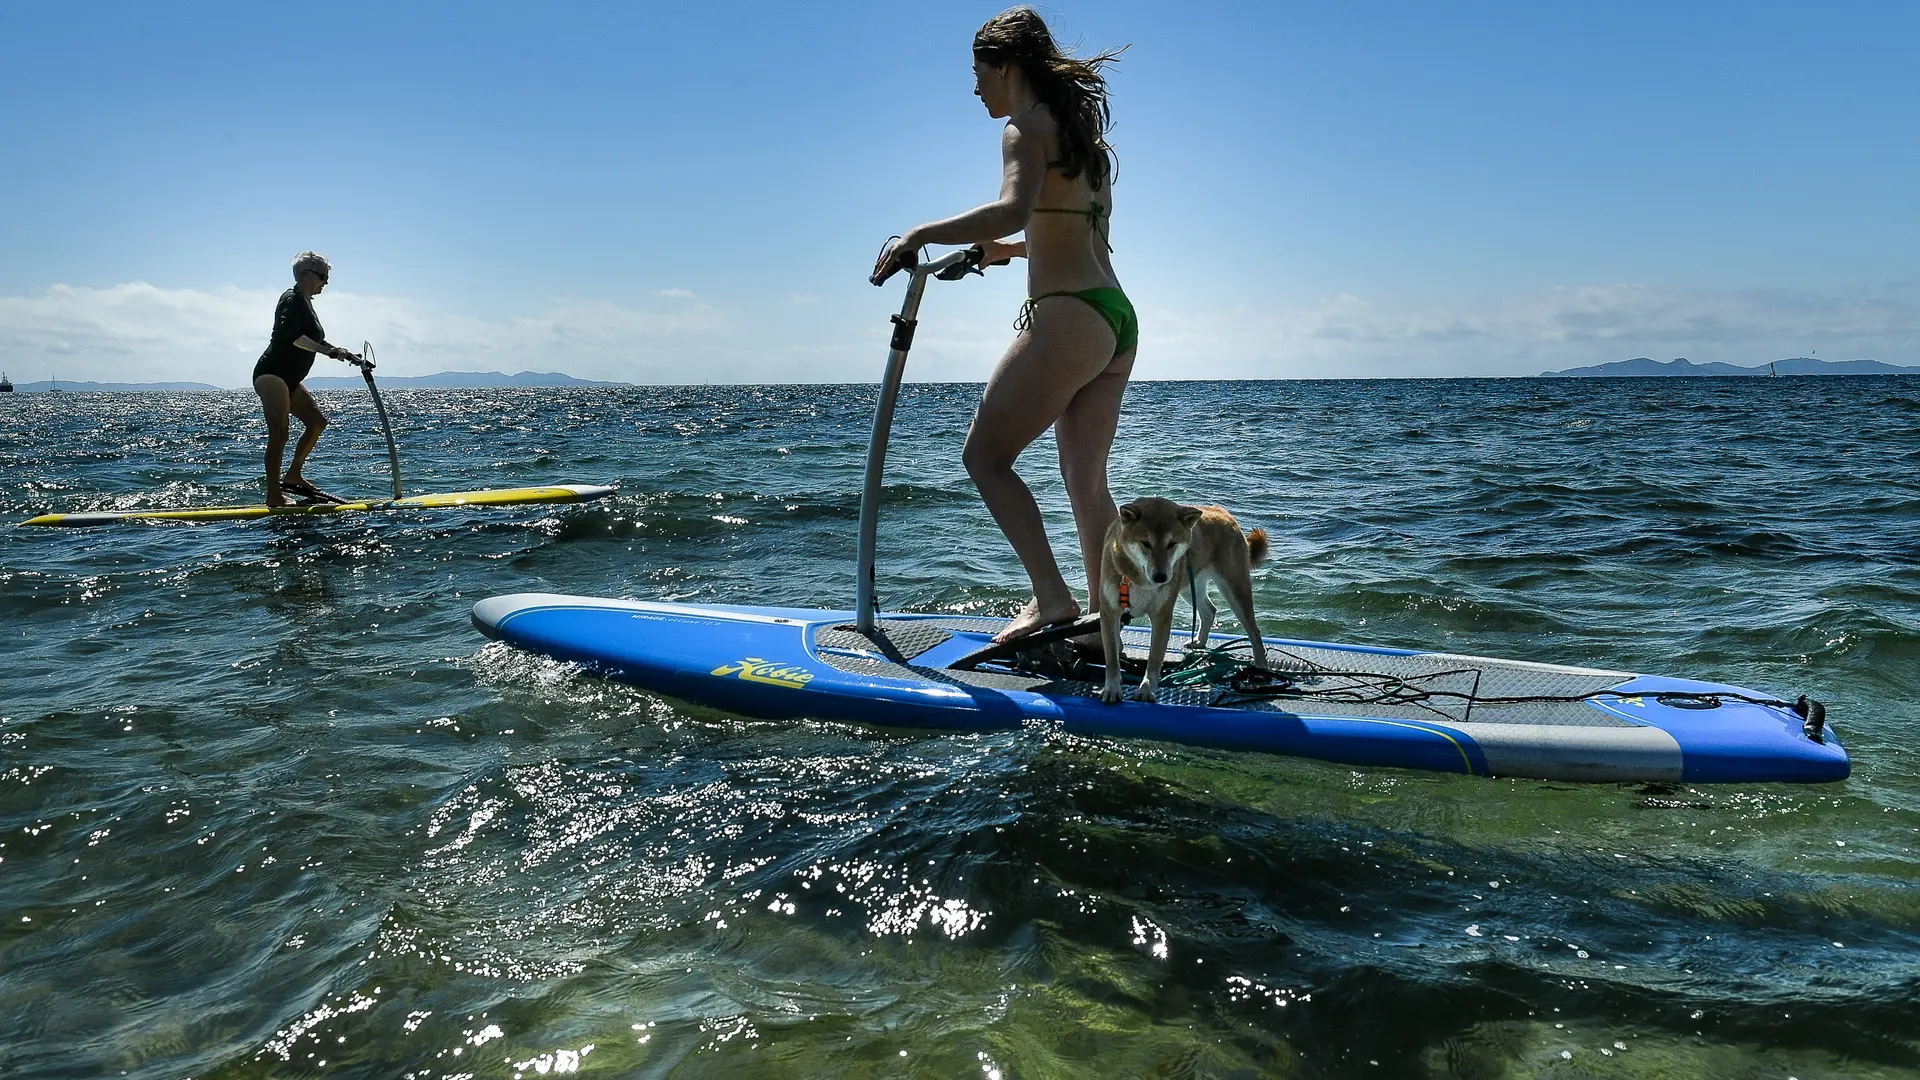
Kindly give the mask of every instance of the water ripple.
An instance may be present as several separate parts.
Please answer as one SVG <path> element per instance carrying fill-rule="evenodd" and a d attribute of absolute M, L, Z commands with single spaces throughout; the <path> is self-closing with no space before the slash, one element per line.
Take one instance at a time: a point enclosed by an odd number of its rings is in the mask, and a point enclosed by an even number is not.
<path fill-rule="evenodd" d="M 1275 540 L 1256 590 L 1268 631 L 1692 675 L 1824 698 L 1855 759 L 1855 779 L 1832 787 L 1585 786 L 1434 776 L 1030 731 L 960 734 L 753 721 L 662 699 L 478 639 L 465 620 L 475 598 L 514 590 L 844 607 L 872 386 L 392 392 L 410 489 L 614 481 L 620 497 L 579 507 L 0 534 L 0 839 L 0 1071 L 37 1076 L 979 1075 L 1906 1076 L 1920 1067 L 1920 766 L 1913 749 L 1920 634 L 1918 399 L 1900 378 L 1153 384 L 1132 387 L 1112 469 L 1116 493 L 1223 502 Z M 262 431 L 250 395 L 26 395 L 0 402 L 0 513 L 251 500 Z M 957 461 L 978 386 L 908 386 L 886 490 L 880 589 L 889 606 L 1010 615 L 1026 592 Z M 384 491 L 385 447 L 364 394 L 322 391 L 335 422 L 311 473 L 333 491 Z M 1060 552 L 1074 549 L 1049 439 L 1022 458 Z"/>

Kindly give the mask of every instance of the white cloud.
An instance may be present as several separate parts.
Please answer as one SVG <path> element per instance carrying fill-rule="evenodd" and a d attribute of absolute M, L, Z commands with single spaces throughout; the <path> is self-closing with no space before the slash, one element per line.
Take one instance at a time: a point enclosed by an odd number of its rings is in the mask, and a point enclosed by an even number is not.
<path fill-rule="evenodd" d="M 1639 285 L 1569 286 L 1474 303 L 1385 304 L 1341 294 L 1304 307 L 1266 311 L 1240 310 L 1206 313 L 1144 311 L 1141 373 L 1148 377 L 1428 377 L 1458 375 L 1520 375 L 1644 356 L 1753 365 L 1814 350 L 1829 360 L 1868 356 L 1891 363 L 1920 363 L 1920 294 L 1902 287 L 1875 296 L 1846 298 L 1785 291 L 1753 290 L 1718 292 L 1662 289 Z"/>
<path fill-rule="evenodd" d="M 0 353 L 21 375 L 38 378 L 51 374 L 116 382 L 129 378 L 187 378 L 182 374 L 154 375 L 156 371 L 174 370 L 173 359 L 204 355 L 226 356 L 245 349 L 244 342 L 258 339 L 254 353 L 264 344 L 265 328 L 270 325 L 275 293 L 251 293 L 233 288 L 211 291 L 161 289 L 141 282 L 101 289 L 56 285 L 35 297 L 0 297 Z M 223 382 L 245 382 L 245 373 Z"/>
<path fill-rule="evenodd" d="M 1752 364 L 1813 350 L 1831 360 L 1867 356 L 1893 363 L 1920 363 L 1920 292 L 1904 287 L 1848 298 L 1784 291 L 1690 291 L 1631 285 L 1559 288 L 1471 303 L 1389 303 L 1344 294 L 1292 308 L 1179 311 L 1144 305 L 1140 378 L 1242 378 L 1515 375 L 1645 356 Z M 663 383 L 869 380 L 878 376 L 886 329 L 866 308 L 836 316 L 825 303 L 800 322 L 735 314 L 674 288 L 659 306 L 632 307 L 597 299 L 556 299 L 534 314 L 477 318 L 413 298 L 327 292 L 319 312 L 338 342 L 374 341 L 385 372 L 401 375 L 451 370 L 558 370 L 581 377 Z M 267 338 L 276 291 L 167 289 L 131 282 L 103 289 L 58 285 L 32 296 L 0 296 L 0 365 L 18 379 L 125 381 L 189 380 L 241 387 Z M 1012 332 L 989 296 L 953 306 L 921 328 L 912 377 L 980 380 L 1004 348 Z"/>
<path fill-rule="evenodd" d="M 724 361 L 732 331 L 722 314 L 702 303 L 676 303 L 670 311 L 639 309 L 591 299 L 555 299 L 537 314 L 488 319 L 452 313 L 420 300 L 329 291 L 316 305 L 333 341 L 356 348 L 361 340 L 374 341 L 384 372 L 419 375 L 445 370 L 561 370 L 579 376 L 635 381 L 688 382 L 684 367 L 691 355 Z M 57 285 L 36 296 L 0 298 L 0 364 L 21 378 L 55 377 L 75 381 L 200 381 L 225 386 L 245 386 L 253 363 L 266 343 L 277 291 L 165 289 L 137 282 L 100 289 Z"/>

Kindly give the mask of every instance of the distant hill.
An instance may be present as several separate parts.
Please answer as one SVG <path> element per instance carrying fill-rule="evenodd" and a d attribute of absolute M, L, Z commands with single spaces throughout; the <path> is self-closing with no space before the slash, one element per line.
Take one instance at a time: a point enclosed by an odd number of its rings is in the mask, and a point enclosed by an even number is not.
<path fill-rule="evenodd" d="M 417 388 L 482 388 L 619 386 L 630 385 L 625 383 L 578 379 L 563 373 L 523 371 L 510 376 L 496 371 L 482 372 L 445 372 L 423 376 L 380 376 L 376 368 L 376 382 L 382 386 Z M 309 377 L 304 383 L 311 388 L 347 388 L 364 386 L 364 380 L 357 376 L 345 377 Z"/>
<path fill-rule="evenodd" d="M 376 381 L 381 387 L 448 388 L 572 387 L 623 386 L 631 384 L 579 379 L 562 373 L 525 371 L 510 375 L 494 372 L 445 372 L 423 376 L 380 376 L 376 370 Z M 196 382 L 113 383 L 50 381 L 15 383 L 15 393 L 46 392 L 55 385 L 64 392 L 222 391 L 228 388 Z M 356 377 L 309 377 L 304 384 L 314 390 L 364 387 L 364 379 Z"/>
<path fill-rule="evenodd" d="M 1868 359 L 1829 361 L 1808 357 L 1787 358 L 1773 363 L 1747 367 L 1717 362 L 1696 364 L 1684 358 L 1663 362 L 1643 357 L 1629 360 L 1541 373 L 1540 377 L 1571 377 L 1718 376 L 1767 376 L 1774 371 L 1781 375 L 1893 375 L 1920 374 L 1920 367 L 1894 365 Z"/>
<path fill-rule="evenodd" d="M 22 393 L 47 392 L 55 386 L 62 392 L 127 392 L 150 391 L 219 391 L 225 388 L 203 383 L 191 382 L 126 383 L 74 382 L 49 380 L 29 383 L 15 383 L 15 392 Z"/>

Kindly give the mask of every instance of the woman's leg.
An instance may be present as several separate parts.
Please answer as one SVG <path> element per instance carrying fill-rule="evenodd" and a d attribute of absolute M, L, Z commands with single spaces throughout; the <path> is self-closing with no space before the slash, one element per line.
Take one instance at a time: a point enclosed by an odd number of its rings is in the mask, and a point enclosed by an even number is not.
<path fill-rule="evenodd" d="M 268 437 L 265 455 L 265 504 L 271 507 L 284 506 L 287 502 L 280 485 L 280 467 L 289 433 L 290 392 L 287 383 L 277 376 L 264 374 L 255 378 L 254 387 L 262 402 L 268 429 Z"/>
<path fill-rule="evenodd" d="M 1074 515 L 1087 577 L 1091 611 L 1099 611 L 1102 552 L 1106 532 L 1119 513 L 1108 485 L 1107 470 L 1109 454 L 1115 437 L 1123 397 L 1136 354 L 1131 351 L 1117 358 L 1075 395 L 1055 425 L 1060 467 Z"/>
<path fill-rule="evenodd" d="M 303 483 L 302 467 L 328 424 L 328 420 L 304 385 L 296 385 L 290 391 L 290 411 L 303 422 L 303 433 L 284 478 L 287 483 Z"/>
<path fill-rule="evenodd" d="M 1028 330 L 1016 337 L 990 379 L 966 441 L 962 459 L 989 510 L 1015 550 L 1032 583 L 1035 598 L 995 639 L 1004 641 L 1044 625 L 1078 616 L 1079 607 L 1061 574 L 1045 533 L 1044 522 L 1030 490 L 1012 468 L 1020 453 L 1059 419 L 1079 391 L 1109 366 L 1115 335 L 1100 314 L 1083 302 L 1066 296 L 1037 301 Z"/>

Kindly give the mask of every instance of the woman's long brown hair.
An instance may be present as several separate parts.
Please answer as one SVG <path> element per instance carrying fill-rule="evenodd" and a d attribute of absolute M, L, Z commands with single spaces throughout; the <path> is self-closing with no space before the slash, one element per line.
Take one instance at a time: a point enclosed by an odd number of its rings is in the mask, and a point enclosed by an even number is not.
<path fill-rule="evenodd" d="M 1051 109 L 1059 126 L 1060 160 L 1049 163 L 1071 179 L 1086 170 L 1092 189 L 1099 190 L 1111 179 L 1115 168 L 1111 148 L 1104 137 L 1112 124 L 1102 69 L 1115 61 L 1124 49 L 1104 52 L 1083 60 L 1061 52 L 1042 18 L 1028 6 L 1011 8 L 985 23 L 974 37 L 973 52 L 977 59 L 996 66 L 1015 64 L 1023 72 L 1038 98 Z"/>

